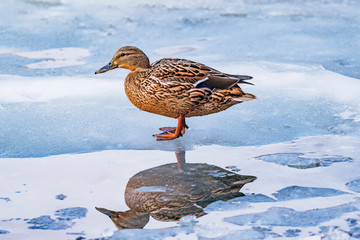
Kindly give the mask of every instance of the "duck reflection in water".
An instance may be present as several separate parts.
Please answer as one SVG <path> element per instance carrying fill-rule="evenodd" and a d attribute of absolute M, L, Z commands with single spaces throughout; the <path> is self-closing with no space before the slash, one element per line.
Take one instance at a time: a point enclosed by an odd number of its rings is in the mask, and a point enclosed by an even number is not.
<path fill-rule="evenodd" d="M 103 208 L 95 208 L 110 217 L 118 229 L 143 228 L 148 222 L 150 216 L 159 221 L 176 221 L 187 215 L 193 215 L 200 217 L 206 214 L 203 209 L 211 203 L 220 200 L 226 201 L 238 197 L 245 196 L 239 190 L 246 184 L 254 181 L 257 177 L 251 176 L 239 175 L 216 166 L 203 163 L 185 163 L 185 152 L 176 152 L 177 163 L 167 164 L 141 171 L 130 178 L 125 190 L 125 201 L 130 210 L 124 212 L 118 211 L 113 211 Z"/>

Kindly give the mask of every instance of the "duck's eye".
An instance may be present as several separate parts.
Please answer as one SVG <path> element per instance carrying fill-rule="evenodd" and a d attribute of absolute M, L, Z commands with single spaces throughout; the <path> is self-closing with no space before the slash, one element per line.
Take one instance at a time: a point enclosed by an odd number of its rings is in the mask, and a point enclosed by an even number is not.
<path fill-rule="evenodd" d="M 112 64 L 110 61 L 108 65 L 111 66 Z"/>
<path fill-rule="evenodd" d="M 123 54 L 122 52 L 120 56 L 125 56 L 124 52 Z"/>

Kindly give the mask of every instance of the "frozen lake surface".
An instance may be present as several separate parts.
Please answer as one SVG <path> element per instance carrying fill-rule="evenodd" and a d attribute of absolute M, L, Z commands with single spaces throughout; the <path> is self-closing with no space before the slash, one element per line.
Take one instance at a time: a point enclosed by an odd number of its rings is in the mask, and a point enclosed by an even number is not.
<path fill-rule="evenodd" d="M 108 1 L 28 0 L 16 1 L 7 0 L 0 2 L 0 239 L 7 239 L 218 239 L 360 239 L 360 100 L 360 41 L 360 3 L 354 0 L 316 1 L 297 0 L 293 1 L 270 0 L 242 1 L 193 1 L 189 3 L 181 1 Z M 246 85 L 243 90 L 257 96 L 257 100 L 240 104 L 218 114 L 188 119 L 189 129 L 184 137 L 170 142 L 157 142 L 152 136 L 160 127 L 176 125 L 176 120 L 140 111 L 130 104 L 124 93 L 123 82 L 128 70 L 115 70 L 102 75 L 94 75 L 95 71 L 107 63 L 119 47 L 131 44 L 142 49 L 153 62 L 164 57 L 185 58 L 201 62 L 227 73 L 252 75 L 254 86 Z M 128 210 L 124 197 L 126 186 L 130 178 L 140 172 L 170 164 L 176 164 L 175 151 L 186 151 L 186 163 L 191 164 L 205 164 L 221 169 L 204 174 L 219 180 L 230 174 L 255 176 L 255 180 L 244 185 L 239 191 L 245 195 L 198 204 L 205 215 L 198 218 L 189 215 L 176 222 L 163 222 L 152 213 L 144 229 L 117 230 L 108 217 L 96 211 L 95 206 L 118 211 Z M 167 187 L 149 184 L 138 191 L 167 192 Z M 195 182 L 193 186 L 206 186 L 201 182 Z"/>

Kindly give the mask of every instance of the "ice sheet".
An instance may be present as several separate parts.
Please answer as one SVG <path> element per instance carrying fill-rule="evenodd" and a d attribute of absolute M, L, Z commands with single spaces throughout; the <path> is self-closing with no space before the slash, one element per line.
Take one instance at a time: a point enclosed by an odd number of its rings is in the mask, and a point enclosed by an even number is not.
<path fill-rule="evenodd" d="M 111 1 L 104 1 L 100 4 L 94 1 L 42 0 L 31 0 L 18 2 L 13 0 L 0 2 L 2 21 L 1 26 L 1 48 L 20 48 L 25 52 L 67 47 L 78 47 L 88 49 L 93 55 L 87 59 L 89 64 L 52 71 L 34 71 L 38 74 L 55 75 L 67 75 L 74 71 L 84 74 L 97 70 L 101 64 L 108 62 L 115 50 L 124 45 L 135 45 L 141 47 L 154 62 L 160 56 L 154 53 L 164 48 L 178 46 L 186 49 L 197 48 L 193 51 L 171 51 L 174 55 L 167 51 L 160 53 L 167 57 L 185 57 L 203 61 L 208 64 L 221 61 L 265 61 L 301 64 L 322 65 L 327 69 L 358 78 L 360 74 L 359 68 L 360 58 L 356 51 L 359 47 L 358 37 L 359 29 L 358 1 L 352 0 L 320 1 L 299 0 L 294 2 L 271 0 L 239 1 L 241 2 L 215 0 L 206 3 L 198 0 L 191 3 L 179 1 L 153 1 L 143 0 L 115 2 Z M 30 75 L 35 73 L 12 63 L 10 68 L 1 69 L 2 73 Z M 16 63 L 16 59 L 10 57 L 1 60 L 3 64 L 9 60 Z"/>
<path fill-rule="evenodd" d="M 157 133 L 159 127 L 175 125 L 175 120 L 140 111 L 129 102 L 124 93 L 122 81 L 111 75 L 102 77 L 25 77 L 5 75 L 0 76 L 1 88 L 0 101 L 2 117 L 0 121 L 0 128 L 2 132 L 0 149 L 2 157 L 35 157 L 66 153 L 71 153 L 112 149 L 145 149 L 174 150 L 178 148 L 193 149 L 195 146 L 217 144 L 229 146 L 254 145 L 283 141 L 289 141 L 297 137 L 312 135 L 335 134 L 359 136 L 359 121 L 340 115 L 349 109 L 359 114 L 359 102 L 355 100 L 360 92 L 360 81 L 314 67 L 302 67 L 267 63 L 257 64 L 235 63 L 222 68 L 228 72 L 237 73 L 253 73 L 255 86 L 245 86 L 244 90 L 258 96 L 258 100 L 242 103 L 216 115 L 187 119 L 190 128 L 182 139 L 171 142 L 161 143 L 154 141 L 152 134 Z M 15 132 L 20 126 L 27 131 Z M 119 70 L 120 77 L 126 71 Z M 282 66 L 280 70 L 275 68 Z"/>
<path fill-rule="evenodd" d="M 91 239 L 113 235 L 112 239 L 155 239 L 239 239 L 356 239 L 360 237 L 359 212 L 360 80 L 359 34 L 360 30 L 359 1 L 351 0 L 322 1 L 312 0 L 198 1 L 110 1 L 28 0 L 24 1 L 6 0 L 0 3 L 0 239 Z M 258 100 L 240 104 L 215 115 L 186 119 L 190 127 L 183 138 L 170 142 L 156 142 L 152 136 L 160 127 L 176 125 L 175 120 L 140 111 L 130 104 L 124 93 L 123 83 L 128 70 L 116 70 L 95 76 L 94 72 L 108 62 L 116 50 L 125 45 L 135 45 L 142 49 L 153 62 L 163 57 L 186 58 L 204 63 L 227 73 L 252 75 L 255 86 L 243 86 L 244 91 L 255 94 Z M 187 150 L 187 162 L 213 164 L 238 174 L 257 176 L 257 180 L 240 189 L 247 196 L 211 203 L 205 209 L 207 215 L 197 219 L 189 215 L 178 223 L 160 222 L 152 218 L 143 230 L 128 230 L 112 233 L 115 229 L 109 218 L 96 211 L 94 207 L 106 207 L 116 210 L 127 210 L 123 195 L 128 179 L 138 172 L 167 163 L 175 163 L 174 150 Z M 297 222 L 276 219 L 287 215 L 297 218 Z M 307 225 L 300 220 L 315 219 Z"/>
<path fill-rule="evenodd" d="M 257 180 L 244 186 L 241 190 L 246 196 L 212 203 L 205 210 L 208 214 L 197 219 L 185 218 L 180 224 L 161 222 L 153 219 L 145 226 L 145 230 L 124 230 L 115 233 L 113 239 L 125 239 L 132 235 L 135 239 L 146 236 L 146 239 L 173 237 L 184 239 L 191 236 L 195 239 L 214 237 L 230 239 L 240 235 L 252 239 L 262 239 L 273 236 L 284 238 L 294 236 L 304 240 L 313 235 L 319 237 L 341 233 L 345 236 L 358 235 L 360 211 L 359 194 L 356 187 L 360 165 L 359 138 L 329 135 L 325 136 L 299 138 L 294 141 L 267 145 L 238 147 L 208 146 L 199 147 L 186 153 L 186 161 L 190 163 L 202 163 L 213 164 L 225 169 L 230 165 L 242 169 L 235 174 L 256 176 Z M 110 150 L 92 153 L 59 155 L 41 158 L 3 158 L 0 162 L 0 181 L 8 183 L 0 185 L 1 230 L 10 232 L 2 235 L 3 239 L 18 239 L 30 232 L 35 239 L 46 239 L 50 236 L 58 239 L 82 237 L 91 238 L 111 235 L 116 229 L 109 218 L 95 210 L 95 206 L 124 211 L 128 209 L 124 200 L 125 187 L 130 177 L 141 171 L 176 161 L 174 153 L 155 150 Z M 327 166 L 304 169 L 299 169 L 272 163 L 256 160 L 258 156 L 276 153 L 274 152 L 302 153 L 307 156 L 316 153 L 323 156 L 337 155 L 352 158 L 353 162 L 340 162 Z M 56 197 L 60 194 L 66 195 L 66 199 L 60 200 Z M 339 229 L 335 233 L 331 228 Z"/>

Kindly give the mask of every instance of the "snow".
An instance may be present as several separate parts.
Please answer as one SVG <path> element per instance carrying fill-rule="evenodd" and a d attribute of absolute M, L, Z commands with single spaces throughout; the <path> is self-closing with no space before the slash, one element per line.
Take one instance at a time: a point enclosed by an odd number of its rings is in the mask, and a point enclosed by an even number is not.
<path fill-rule="evenodd" d="M 31 59 L 52 59 L 29 64 L 25 67 L 37 69 L 50 68 L 59 68 L 80 65 L 86 63 L 79 60 L 87 57 L 91 54 L 87 49 L 75 48 L 59 48 L 55 49 L 49 49 L 41 51 L 21 52 L 15 53 L 15 55 L 26 58 Z"/>
<path fill-rule="evenodd" d="M 25 1 L 6 0 L 0 2 L 0 233 L 1 239 L 94 239 L 103 237 L 111 239 L 358 239 L 360 235 L 359 169 L 360 159 L 360 74 L 359 35 L 360 31 L 359 2 L 354 0 L 320 1 L 301 0 L 291 1 L 270 0 L 238 1 L 151 1 L 143 0 L 114 2 L 110 1 L 29 0 Z M 94 72 L 108 62 L 118 48 L 127 45 L 139 46 L 153 62 L 163 57 L 185 58 L 201 62 L 226 73 L 251 75 L 254 86 L 243 86 L 243 90 L 257 96 L 257 100 L 242 103 L 223 112 L 203 117 L 186 119 L 190 128 L 182 138 L 169 142 L 157 142 L 152 136 L 160 127 L 176 125 L 176 120 L 140 111 L 129 102 L 124 93 L 123 82 L 128 70 L 114 70 L 95 77 Z M 140 172 L 170 163 L 176 164 L 175 151 L 186 151 L 186 162 L 191 163 L 211 164 L 236 174 L 256 176 L 256 180 L 243 186 L 240 192 L 246 196 L 213 202 L 203 207 L 207 215 L 197 218 L 189 215 L 176 222 L 163 222 L 151 217 L 145 228 L 118 231 L 108 217 L 96 211 L 94 207 L 104 207 L 119 211 L 129 210 L 123 197 L 129 178 Z M 168 189 L 160 185 L 138 187 L 138 193 L 164 193 Z M 222 172 L 209 172 L 209 177 L 222 178 Z"/>

